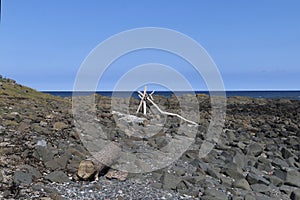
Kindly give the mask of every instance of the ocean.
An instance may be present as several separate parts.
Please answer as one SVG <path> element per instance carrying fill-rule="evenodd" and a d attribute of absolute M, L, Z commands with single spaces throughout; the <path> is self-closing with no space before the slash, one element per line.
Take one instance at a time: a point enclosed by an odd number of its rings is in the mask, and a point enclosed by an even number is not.
<path fill-rule="evenodd" d="M 226 91 L 226 95 L 227 97 L 236 96 L 242 96 L 256 98 L 262 98 L 281 99 L 300 100 L 300 91 Z M 107 96 L 111 97 L 113 94 L 113 96 L 122 97 L 129 97 L 131 96 L 135 98 L 138 98 L 138 93 L 136 92 L 128 92 L 124 91 L 120 92 L 104 91 L 97 91 L 96 93 L 103 96 Z M 73 93 L 72 91 L 44 91 L 42 92 L 57 96 L 64 97 L 70 97 L 74 94 Z M 153 94 L 158 95 L 169 97 L 174 93 L 170 91 L 158 91 Z M 190 94 L 193 92 L 185 91 L 179 91 L 181 92 L 176 92 L 176 95 Z M 196 91 L 193 93 L 198 94 L 206 94 L 210 95 L 208 91 Z M 76 95 L 89 95 L 95 93 L 93 92 L 81 92 Z"/>

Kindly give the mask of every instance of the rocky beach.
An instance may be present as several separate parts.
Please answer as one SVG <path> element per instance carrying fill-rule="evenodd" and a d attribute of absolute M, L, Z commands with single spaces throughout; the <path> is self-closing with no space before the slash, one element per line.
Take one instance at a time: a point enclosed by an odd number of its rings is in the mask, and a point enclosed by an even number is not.
<path fill-rule="evenodd" d="M 84 133 L 97 137 L 97 128 L 91 127 L 81 130 L 76 126 L 73 115 L 71 98 L 63 98 L 42 93 L 21 85 L 12 80 L 0 79 L 0 199 L 7 199 L 120 199 L 207 199 L 222 200 L 227 199 L 238 200 L 273 199 L 300 200 L 300 101 L 284 99 L 269 99 L 242 97 L 227 97 L 226 116 L 222 132 L 212 150 L 204 157 L 198 157 L 200 147 L 206 139 L 206 133 L 211 120 L 211 101 L 208 95 L 196 95 L 198 110 L 187 108 L 192 116 L 199 114 L 197 130 L 194 141 L 180 157 L 166 167 L 149 172 L 141 173 L 122 172 L 108 166 L 98 173 L 93 167 L 84 179 L 78 170 L 81 162 L 87 160 L 91 157 L 91 153 L 83 143 Z M 139 113 L 135 116 L 135 112 L 139 104 L 139 100 L 133 98 L 127 99 L 129 103 L 129 114 L 142 120 L 132 126 L 132 122 L 120 120 L 121 114 L 116 111 L 112 110 L 110 97 L 95 95 L 95 105 L 96 116 L 94 120 L 109 136 L 107 140 L 116 142 L 127 152 L 144 153 L 141 145 L 150 149 L 162 150 L 171 140 L 189 134 L 190 128 L 179 129 L 183 123 L 175 116 L 163 116 L 158 113 L 148 116 Z M 180 106 L 176 95 L 169 98 L 154 95 L 154 100 L 160 107 L 169 112 L 180 113 Z M 145 138 L 140 137 L 153 121 L 157 122 L 152 127 L 160 127 L 158 134 Z M 186 102 L 190 102 L 190 95 L 180 97 Z M 121 105 L 123 98 L 114 100 Z M 84 169 L 86 174 L 88 170 Z"/>

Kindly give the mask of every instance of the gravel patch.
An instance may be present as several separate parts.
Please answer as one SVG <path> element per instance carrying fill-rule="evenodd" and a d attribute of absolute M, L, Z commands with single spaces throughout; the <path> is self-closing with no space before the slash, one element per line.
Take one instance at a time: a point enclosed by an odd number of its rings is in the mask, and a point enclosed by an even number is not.
<path fill-rule="evenodd" d="M 18 196 L 14 198 L 21 199 L 45 199 L 49 198 L 54 199 L 68 199 L 72 200 L 91 199 L 116 199 L 120 200 L 125 199 L 164 199 L 168 200 L 179 199 L 196 199 L 193 197 L 188 195 L 184 195 L 171 191 L 164 190 L 155 188 L 150 185 L 155 181 L 148 179 L 129 179 L 125 181 L 112 180 L 108 180 L 102 177 L 99 181 L 87 182 L 79 182 L 61 183 L 63 184 L 56 183 L 52 183 L 45 185 L 41 183 L 33 184 L 26 188 L 21 189 Z"/>

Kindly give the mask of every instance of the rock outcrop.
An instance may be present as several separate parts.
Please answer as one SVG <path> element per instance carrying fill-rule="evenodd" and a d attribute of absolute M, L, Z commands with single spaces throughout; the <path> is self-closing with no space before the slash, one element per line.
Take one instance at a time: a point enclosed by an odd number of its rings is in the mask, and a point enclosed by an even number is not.
<path fill-rule="evenodd" d="M 211 119 L 211 109 L 209 96 L 203 95 L 196 95 L 199 102 L 199 123 L 198 132 L 195 137 L 195 141 L 180 158 L 165 168 L 142 174 L 130 174 L 118 172 L 108 168 L 100 177 L 105 178 L 104 174 L 109 172 L 106 177 L 112 179 L 148 180 L 154 189 L 166 190 L 201 199 L 300 199 L 300 101 L 292 100 L 258 99 L 242 97 L 231 97 L 227 99 L 227 113 L 223 131 L 218 141 L 210 153 L 203 158 L 198 158 L 198 152 L 206 138 L 206 132 Z M 91 158 L 90 152 L 86 149 L 81 140 L 81 132 L 75 126 L 73 119 L 71 102 L 70 98 L 62 98 L 40 93 L 29 88 L 19 85 L 14 81 L 2 79 L 0 89 L 0 198 L 30 198 L 34 196 L 45 197 L 64 196 L 51 187 L 51 183 L 69 183 L 64 187 L 70 187 L 78 181 L 87 184 L 87 182 L 78 179 L 78 168 L 83 160 Z M 169 116 L 164 119 L 163 129 L 154 136 L 142 139 L 139 137 L 154 119 L 148 116 L 138 115 L 139 119 L 144 118 L 147 123 L 136 124 L 137 133 L 130 136 L 127 132 L 132 130 L 125 121 L 117 125 L 110 104 L 111 99 L 107 97 L 96 95 L 97 123 L 106 131 L 110 133 L 107 139 L 119 143 L 121 147 L 130 152 L 143 150 L 138 149 L 139 145 L 143 143 L 154 149 L 160 149 L 166 146 L 176 135 L 181 122 L 177 118 Z M 169 111 L 180 112 L 177 97 L 168 98 L 154 95 L 155 102 Z M 130 114 L 134 114 L 138 105 L 138 100 L 130 99 Z M 184 100 L 189 101 L 190 96 L 186 96 Z M 190 110 L 192 116 L 196 111 Z M 91 132 L 96 130 L 89 126 Z M 91 176 L 82 179 L 90 180 Z M 158 114 L 157 118 L 164 118 Z M 185 134 L 189 134 L 187 128 Z M 93 169 L 90 175 L 94 173 Z"/>

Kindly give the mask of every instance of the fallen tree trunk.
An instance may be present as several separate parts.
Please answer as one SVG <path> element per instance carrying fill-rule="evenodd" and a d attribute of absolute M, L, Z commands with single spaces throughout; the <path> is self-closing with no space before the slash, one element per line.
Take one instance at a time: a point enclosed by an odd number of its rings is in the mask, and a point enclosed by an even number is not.
<path fill-rule="evenodd" d="M 99 173 L 103 172 L 102 171 L 110 166 L 120 157 L 121 149 L 117 143 L 116 142 L 112 142 L 107 145 L 100 151 L 94 154 L 93 155 L 92 157 L 85 160 L 82 160 L 79 165 L 77 175 L 79 179 L 86 180 L 95 179 L 93 180 L 98 180 Z"/>

